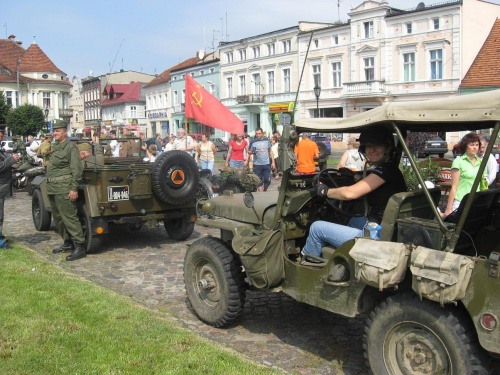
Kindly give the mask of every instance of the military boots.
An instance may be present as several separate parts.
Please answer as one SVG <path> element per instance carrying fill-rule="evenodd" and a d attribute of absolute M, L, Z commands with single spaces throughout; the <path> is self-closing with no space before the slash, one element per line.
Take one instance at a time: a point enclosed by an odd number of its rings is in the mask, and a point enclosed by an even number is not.
<path fill-rule="evenodd" d="M 86 253 L 85 246 L 84 244 L 78 243 L 75 242 L 75 247 L 71 254 L 70 255 L 66 257 L 66 261 L 71 261 L 85 257 L 86 257 Z"/>
<path fill-rule="evenodd" d="M 62 252 L 72 251 L 74 250 L 74 246 L 72 241 L 70 240 L 65 240 L 63 244 L 59 247 L 53 249 L 52 253 L 54 254 L 58 254 Z"/>

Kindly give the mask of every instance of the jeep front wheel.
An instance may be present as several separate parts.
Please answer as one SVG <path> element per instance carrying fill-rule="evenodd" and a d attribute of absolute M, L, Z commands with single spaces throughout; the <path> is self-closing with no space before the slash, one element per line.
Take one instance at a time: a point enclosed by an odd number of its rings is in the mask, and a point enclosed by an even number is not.
<path fill-rule="evenodd" d="M 103 236 L 101 235 L 94 234 L 92 229 L 91 218 L 89 218 L 87 214 L 87 210 L 85 204 L 80 208 L 79 217 L 85 239 L 85 248 L 87 254 L 93 253 L 99 250 L 101 247 Z"/>
<path fill-rule="evenodd" d="M 164 226 L 166 231 L 170 238 L 174 240 L 181 241 L 188 239 L 191 235 L 194 229 L 194 222 L 187 222 L 185 217 L 176 218 L 164 221 Z"/>
<path fill-rule="evenodd" d="M 184 263 L 184 278 L 188 300 L 197 316 L 206 323 L 215 327 L 221 327 L 229 325 L 239 317 L 243 309 L 245 296 L 244 277 L 239 259 L 232 253 L 223 241 L 213 238 L 203 238 L 194 242 L 187 251 Z"/>
<path fill-rule="evenodd" d="M 43 201 L 43 197 L 41 191 L 37 189 L 33 191 L 32 206 L 32 216 L 34 225 L 37 231 L 45 231 L 49 230 L 51 223 L 51 213 L 47 211 Z"/>
<path fill-rule="evenodd" d="M 392 374 L 487 374 L 487 369 L 482 360 L 482 351 L 467 316 L 457 311 L 457 307 L 449 308 L 442 308 L 436 303 L 426 300 L 420 301 L 417 296 L 409 293 L 405 293 L 387 299 L 372 312 L 370 321 L 365 330 L 364 340 L 365 356 L 369 366 L 375 375 Z"/>

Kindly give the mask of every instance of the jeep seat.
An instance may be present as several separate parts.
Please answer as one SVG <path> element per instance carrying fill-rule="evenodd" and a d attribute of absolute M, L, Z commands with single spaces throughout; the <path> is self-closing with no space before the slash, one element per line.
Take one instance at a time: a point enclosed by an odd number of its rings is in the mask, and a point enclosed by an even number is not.
<path fill-rule="evenodd" d="M 382 228 L 380 236 L 382 240 L 389 241 L 396 241 L 397 235 L 397 220 L 405 218 L 414 217 L 425 219 L 434 219 L 433 212 L 430 208 L 429 204 L 423 190 L 416 191 L 404 192 L 394 194 L 388 201 L 381 223 Z M 435 206 L 437 206 L 441 197 L 441 192 L 439 188 L 433 188 L 428 190 Z"/>

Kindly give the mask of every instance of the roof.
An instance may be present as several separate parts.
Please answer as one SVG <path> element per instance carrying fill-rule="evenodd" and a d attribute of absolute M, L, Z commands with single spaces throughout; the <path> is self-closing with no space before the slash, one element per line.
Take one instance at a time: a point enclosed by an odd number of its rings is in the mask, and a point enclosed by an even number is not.
<path fill-rule="evenodd" d="M 61 73 L 65 74 L 58 68 L 53 63 L 36 43 L 32 43 L 28 48 L 23 55 L 21 59 L 21 63 L 19 68 L 21 72 L 40 72 Z"/>
<path fill-rule="evenodd" d="M 106 86 L 103 92 L 103 95 L 108 95 L 113 96 L 113 99 L 107 99 L 102 101 L 101 106 L 106 106 L 113 105 L 118 103 L 131 102 L 136 102 L 140 100 L 141 82 L 133 82 L 129 84 L 113 84 Z"/>
<path fill-rule="evenodd" d="M 490 32 L 483 45 L 461 83 L 460 88 L 469 87 L 500 86 L 500 19 L 497 18 Z"/>
<path fill-rule="evenodd" d="M 171 71 L 189 67 L 196 65 L 197 63 L 201 61 L 200 57 L 195 56 L 197 57 L 192 57 L 178 64 L 167 69 L 161 73 L 148 83 L 145 87 L 150 87 L 163 83 L 170 81 L 170 75 Z"/>
<path fill-rule="evenodd" d="M 500 121 L 500 89 L 480 93 L 449 98 L 420 101 L 392 102 L 354 116 L 346 118 L 328 118 L 302 119 L 295 122 L 298 132 L 310 131 L 325 132 L 359 132 L 364 128 L 376 124 L 386 124 L 397 123 L 400 129 L 419 132 L 440 131 L 462 131 L 492 128 L 496 122 Z"/>
<path fill-rule="evenodd" d="M 25 51 L 22 47 L 13 40 L 9 39 L 0 39 L 0 63 L 7 68 L 10 72 L 14 73 L 18 70 L 16 68 L 17 60 L 23 55 Z"/>

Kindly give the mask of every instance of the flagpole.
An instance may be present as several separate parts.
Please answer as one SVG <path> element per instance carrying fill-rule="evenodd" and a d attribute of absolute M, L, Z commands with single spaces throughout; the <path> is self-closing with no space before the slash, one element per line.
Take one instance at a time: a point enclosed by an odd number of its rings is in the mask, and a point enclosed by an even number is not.
<path fill-rule="evenodd" d="M 188 144 L 187 140 L 188 134 L 188 119 L 185 115 L 185 127 L 184 125 L 185 131 L 185 149 L 187 152 Z"/>

